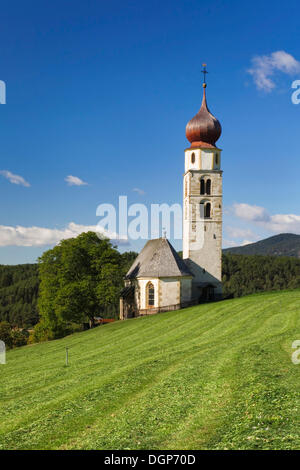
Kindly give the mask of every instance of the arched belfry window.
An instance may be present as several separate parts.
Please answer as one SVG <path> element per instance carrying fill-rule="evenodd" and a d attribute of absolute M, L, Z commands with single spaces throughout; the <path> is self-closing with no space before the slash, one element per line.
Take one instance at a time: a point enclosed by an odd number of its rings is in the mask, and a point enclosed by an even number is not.
<path fill-rule="evenodd" d="M 219 155 L 220 154 L 216 153 L 215 158 L 216 166 L 220 165 L 219 164 Z"/>
<path fill-rule="evenodd" d="M 191 158 L 191 163 L 193 163 L 194 165 L 195 161 L 195 155 L 193 151 Z"/>
<path fill-rule="evenodd" d="M 208 201 L 205 205 L 204 210 L 204 218 L 210 218 L 211 216 L 211 205 Z"/>
<path fill-rule="evenodd" d="M 149 307 L 153 307 L 155 303 L 155 292 L 154 285 L 150 282 L 149 282 L 146 287 L 146 292 L 147 306 Z"/>
<path fill-rule="evenodd" d="M 203 195 L 205 194 L 205 181 L 206 180 L 202 179 L 200 181 L 200 194 Z"/>
<path fill-rule="evenodd" d="M 209 178 L 206 182 L 206 194 L 209 195 L 211 194 L 211 181 Z"/>

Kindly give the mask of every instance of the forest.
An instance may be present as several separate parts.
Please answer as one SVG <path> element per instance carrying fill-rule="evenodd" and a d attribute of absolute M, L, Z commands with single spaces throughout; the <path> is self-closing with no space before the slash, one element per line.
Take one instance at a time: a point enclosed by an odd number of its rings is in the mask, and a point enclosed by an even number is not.
<path fill-rule="evenodd" d="M 37 307 L 37 301 L 39 289 L 38 264 L 23 264 L 25 265 L 5 266 L 0 264 L 0 322 L 6 321 L 14 327 L 23 328 L 28 329 L 37 323 L 39 318 Z"/>
<path fill-rule="evenodd" d="M 289 257 L 283 257 L 252 255 L 239 255 L 227 253 L 223 255 L 223 276 L 224 298 L 239 297 L 257 292 L 288 289 L 300 288 L 300 259 Z M 26 329 L 32 329 L 39 321 L 38 305 L 39 287 L 39 274 L 40 264 L 23 264 L 25 265 L 8 266 L 0 265 L 0 322 L 7 321 L 13 328 Z M 123 278 L 137 254 L 133 252 L 126 252 L 116 257 L 119 275 L 116 275 L 116 271 L 106 271 L 110 277 L 110 284 L 104 287 L 101 295 L 104 296 L 107 290 L 114 288 L 114 294 L 101 306 L 99 314 L 105 318 L 118 318 L 118 294 L 123 286 Z M 106 256 L 115 256 L 115 251 L 106 252 Z M 106 266 L 111 266 L 105 259 Z"/>
<path fill-rule="evenodd" d="M 258 292 L 277 290 L 300 288 L 300 259 L 289 257 L 266 256 L 258 255 L 237 255 L 228 253 L 223 255 L 223 263 L 222 267 L 223 273 L 223 287 L 224 297 L 239 297 Z"/>

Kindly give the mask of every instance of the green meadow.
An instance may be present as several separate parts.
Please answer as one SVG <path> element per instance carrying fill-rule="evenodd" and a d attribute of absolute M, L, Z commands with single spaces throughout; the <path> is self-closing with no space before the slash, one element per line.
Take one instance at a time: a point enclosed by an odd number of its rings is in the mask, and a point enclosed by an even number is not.
<path fill-rule="evenodd" d="M 7 365 L 0 365 L 0 449 L 300 449 L 300 366 L 291 362 L 292 342 L 300 338 L 300 290 L 261 294 L 193 307 L 178 311 L 113 323 L 55 341 L 23 347 L 7 352 Z M 65 364 L 65 348 L 69 347 L 69 366 Z"/>

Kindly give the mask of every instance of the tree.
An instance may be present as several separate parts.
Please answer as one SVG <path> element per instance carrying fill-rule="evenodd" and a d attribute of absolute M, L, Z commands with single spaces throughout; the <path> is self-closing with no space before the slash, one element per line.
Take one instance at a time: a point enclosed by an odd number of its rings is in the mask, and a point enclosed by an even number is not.
<path fill-rule="evenodd" d="M 67 333 L 72 326 L 72 323 L 81 324 L 88 319 L 93 323 L 94 317 L 102 314 L 105 309 L 114 305 L 118 312 L 118 304 L 124 271 L 122 256 L 107 238 L 100 238 L 93 232 L 88 232 L 80 235 L 78 237 L 61 241 L 59 245 L 45 252 L 39 259 L 40 292 L 38 304 L 42 325 L 37 328 L 37 334 L 45 336 L 45 332 L 50 330 L 52 337 L 60 337 Z"/>

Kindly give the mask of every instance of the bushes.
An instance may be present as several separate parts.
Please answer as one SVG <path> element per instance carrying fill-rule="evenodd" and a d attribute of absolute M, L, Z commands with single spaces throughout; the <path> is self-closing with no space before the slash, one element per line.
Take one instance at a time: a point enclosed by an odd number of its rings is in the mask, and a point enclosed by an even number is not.
<path fill-rule="evenodd" d="M 28 341 L 29 335 L 28 331 L 26 330 L 22 330 L 12 329 L 11 325 L 8 322 L 4 321 L 5 322 L 0 322 L 0 340 L 2 340 L 5 344 L 8 349 L 10 348 L 22 346 L 26 345 Z"/>
<path fill-rule="evenodd" d="M 25 330 L 12 330 L 11 334 L 13 347 L 18 347 L 26 345 L 28 340 L 29 335 L 27 331 Z"/>
<path fill-rule="evenodd" d="M 12 342 L 11 331 L 11 327 L 9 323 L 5 321 L 1 322 L 0 323 L 0 340 L 2 340 L 5 344 L 7 348 L 11 348 L 13 344 Z"/>

